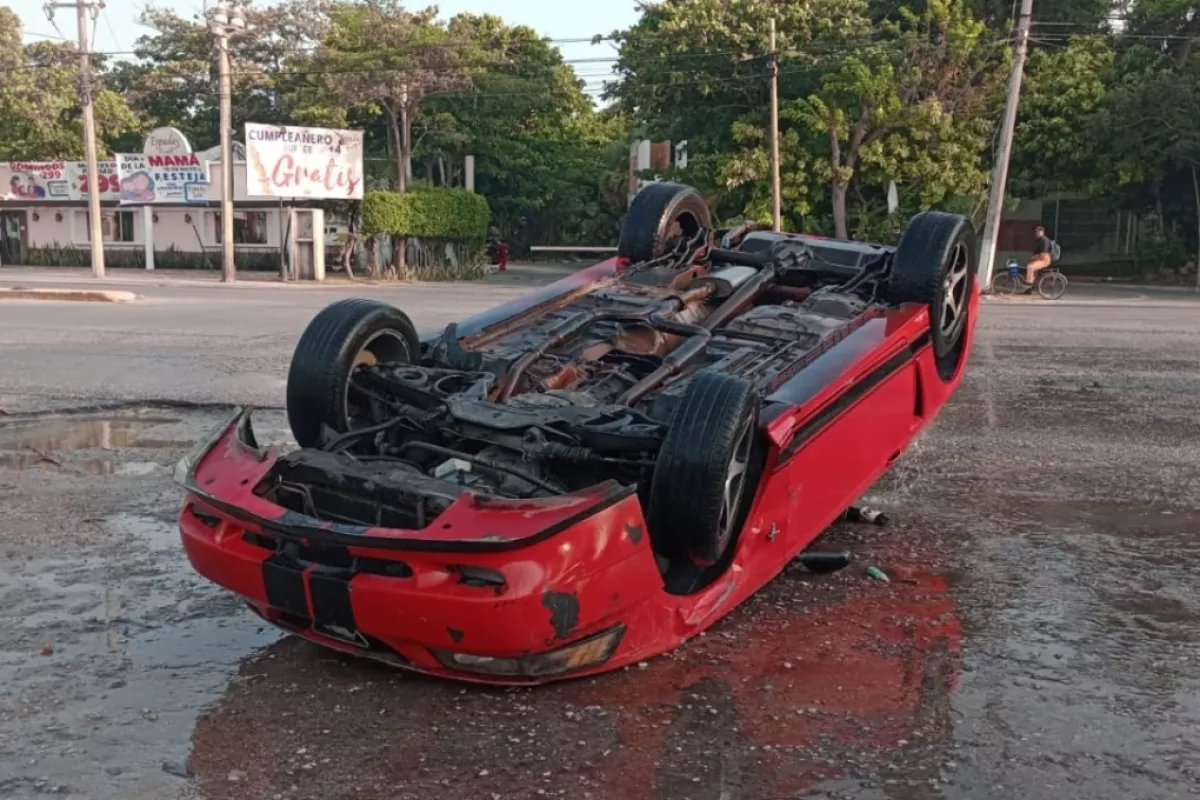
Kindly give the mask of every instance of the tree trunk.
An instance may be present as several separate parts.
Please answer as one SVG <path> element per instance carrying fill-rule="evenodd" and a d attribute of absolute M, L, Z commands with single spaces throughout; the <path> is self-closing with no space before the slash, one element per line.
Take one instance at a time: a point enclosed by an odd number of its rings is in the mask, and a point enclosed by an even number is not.
<path fill-rule="evenodd" d="M 835 237 L 841 239 L 849 239 L 848 230 L 846 204 L 848 187 L 841 185 L 836 178 L 832 183 L 831 192 L 831 198 L 835 231 Z"/>
<path fill-rule="evenodd" d="M 846 200 L 848 184 L 842 181 L 842 173 L 843 161 L 840 142 L 837 129 L 831 124 L 828 131 L 830 142 L 830 163 L 832 172 L 831 187 L 831 201 L 835 230 L 835 237 L 841 239 L 848 239 L 848 232 L 846 214 Z"/>
<path fill-rule="evenodd" d="M 349 279 L 354 280 L 353 267 L 354 254 L 358 244 L 359 238 L 358 234 L 351 229 L 347 234 L 345 242 L 343 246 L 342 259 L 343 267 Z"/>
<path fill-rule="evenodd" d="M 402 140 L 400 129 L 400 122 L 396 111 L 390 106 L 385 106 L 387 117 L 388 141 L 389 154 L 395 159 L 397 174 L 397 185 L 400 192 L 404 192 L 404 166 Z"/>
<path fill-rule="evenodd" d="M 380 241 L 378 235 L 372 235 L 367 241 L 366 245 L 367 253 L 367 267 L 368 273 L 372 278 L 377 279 L 380 277 Z"/>

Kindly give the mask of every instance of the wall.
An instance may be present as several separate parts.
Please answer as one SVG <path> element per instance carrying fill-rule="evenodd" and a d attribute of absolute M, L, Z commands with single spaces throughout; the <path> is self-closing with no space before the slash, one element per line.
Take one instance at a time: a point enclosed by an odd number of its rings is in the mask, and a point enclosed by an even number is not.
<path fill-rule="evenodd" d="M 1105 198 L 1088 199 L 1038 200 L 1022 200 L 1016 208 L 1005 212 L 997 236 L 997 263 L 1002 265 L 1010 256 L 1023 264 L 1031 255 L 1034 239 L 1034 229 L 1040 224 L 1046 228 L 1048 235 L 1062 246 L 1061 265 L 1065 267 L 1121 264 L 1133 258 L 1139 227 L 1137 218 L 1127 212 L 1122 212 Z"/>
<path fill-rule="evenodd" d="M 209 206 L 177 206 L 157 205 L 153 207 L 157 218 L 153 230 L 155 249 L 161 251 L 172 249 L 192 253 L 218 250 L 219 200 L 221 196 L 222 177 L 219 164 L 213 163 L 208 194 Z M 87 223 L 87 204 L 83 202 L 66 204 L 7 200 L 1 206 L 6 209 L 20 209 L 26 212 L 28 248 L 55 247 L 85 249 L 89 247 Z M 238 244 L 239 251 L 278 250 L 282 240 L 281 219 L 286 226 L 286 210 L 281 212 L 277 202 L 247 199 L 246 194 L 245 163 L 234 163 L 235 220 L 244 219 L 253 213 L 266 235 L 264 243 Z M 112 225 L 105 232 L 106 246 L 113 249 L 144 247 L 145 235 L 142 208 L 107 202 L 102 205 L 105 217 L 115 214 L 126 216 L 123 227 L 127 237 L 110 237 Z"/>
<path fill-rule="evenodd" d="M 211 208 L 157 208 L 153 233 L 156 250 L 174 249 L 183 252 L 199 252 L 218 249 L 220 245 L 218 234 L 219 210 Z M 28 246 L 32 248 L 58 247 L 88 249 L 87 211 L 83 207 L 36 207 L 28 210 Z M 258 216 L 254 221 L 265 235 L 265 241 L 251 243 L 238 241 L 238 249 L 278 250 L 282 239 L 280 221 L 286 226 L 286 211 L 281 215 L 277 209 L 248 208 L 235 206 L 235 221 L 245 220 L 252 214 Z M 144 220 L 141 209 L 105 209 L 102 213 L 128 215 L 131 219 L 122 225 L 124 232 L 133 234 L 130 238 L 110 237 L 111 229 L 105 229 L 105 245 L 112 248 L 140 247 L 145 244 Z"/>

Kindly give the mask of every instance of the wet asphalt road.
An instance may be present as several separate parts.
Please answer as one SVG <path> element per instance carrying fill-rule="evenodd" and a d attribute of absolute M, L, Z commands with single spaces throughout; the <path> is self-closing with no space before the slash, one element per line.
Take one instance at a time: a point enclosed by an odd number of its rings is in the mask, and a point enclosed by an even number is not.
<path fill-rule="evenodd" d="M 812 576 L 795 566 L 707 634 L 675 654 L 615 675 L 529 690 L 486 690 L 415 678 L 322 651 L 264 629 L 234 599 L 192 575 L 177 546 L 170 464 L 223 416 L 219 409 L 131 411 L 90 418 L 25 418 L 19 411 L 121 398 L 133 384 L 147 397 L 278 405 L 292 339 L 313 311 L 343 289 L 280 293 L 252 287 L 236 303 L 210 289 L 160 287 L 142 307 L 96 309 L 61 302 L 0 305 L 0 393 L 11 416 L 0 428 L 0 751 L 0 797 L 156 798 L 570 798 L 670 800 L 1077 798 L 1116 800 L 1200 797 L 1200 583 L 1200 306 L 1185 295 L 1092 290 L 1073 293 L 1074 303 L 988 302 L 969 374 L 950 406 L 865 500 L 893 518 L 890 526 L 841 525 L 824 542 L 853 549 L 856 565 L 833 576 Z M 460 307 L 497 301 L 438 287 L 416 306 L 431 324 Z M 287 438 L 281 414 L 266 412 L 260 423 L 268 437 Z M 887 585 L 866 578 L 863 567 L 877 565 L 893 578 Z M 205 318 L 223 320 L 200 339 L 191 337 Z M 208 374 L 228 350 L 228 372 Z M 171 324 L 181 331 L 170 337 L 148 327 Z"/>

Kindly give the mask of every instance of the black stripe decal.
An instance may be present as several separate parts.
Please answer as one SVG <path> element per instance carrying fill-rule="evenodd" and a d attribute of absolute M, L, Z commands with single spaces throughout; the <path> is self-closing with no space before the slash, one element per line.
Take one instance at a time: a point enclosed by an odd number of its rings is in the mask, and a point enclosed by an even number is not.
<path fill-rule="evenodd" d="M 354 573 L 350 570 L 317 565 L 309 574 L 309 588 L 313 609 L 313 618 L 316 623 L 338 626 L 348 631 L 357 631 L 350 593 L 350 583 Z"/>
<path fill-rule="evenodd" d="M 925 333 L 861 379 L 842 394 L 829 403 L 812 418 L 797 429 L 782 450 L 779 459 L 780 466 L 792 457 L 809 441 L 851 406 L 890 377 L 912 362 L 916 355 L 930 343 L 930 335 Z"/>
<path fill-rule="evenodd" d="M 304 581 L 304 566 L 291 557 L 280 553 L 275 553 L 264 560 L 262 567 L 263 577 L 268 604 L 273 607 L 307 619 L 310 615 Z"/>

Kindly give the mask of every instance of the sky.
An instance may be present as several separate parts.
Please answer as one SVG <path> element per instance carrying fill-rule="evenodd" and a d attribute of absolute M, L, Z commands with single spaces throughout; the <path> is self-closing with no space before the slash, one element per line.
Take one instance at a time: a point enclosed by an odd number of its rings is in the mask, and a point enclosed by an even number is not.
<path fill-rule="evenodd" d="M 510 24 L 526 25 L 551 39 L 580 39 L 628 27 L 637 19 L 636 0 L 444 0 L 438 3 L 414 1 L 408 5 L 414 9 L 436 4 L 445 19 L 462 12 L 497 14 Z M 107 6 L 95 25 L 93 51 L 116 53 L 131 50 L 137 38 L 150 32 L 133 21 L 147 4 L 147 0 L 107 0 Z M 54 24 L 46 18 L 42 0 L 0 0 L 0 5 L 7 5 L 21 17 L 25 25 L 26 41 L 67 38 L 77 40 L 77 25 L 73 9 L 57 9 Z M 573 43 L 560 46 L 567 60 L 612 58 L 616 53 L 609 43 L 596 45 Z M 597 94 L 612 63 L 575 63 L 576 72 L 586 81 L 589 93 Z M 200 14 L 204 0 L 155 0 L 154 5 L 175 10 L 182 15 Z M 260 0 L 257 5 L 271 4 Z"/>

